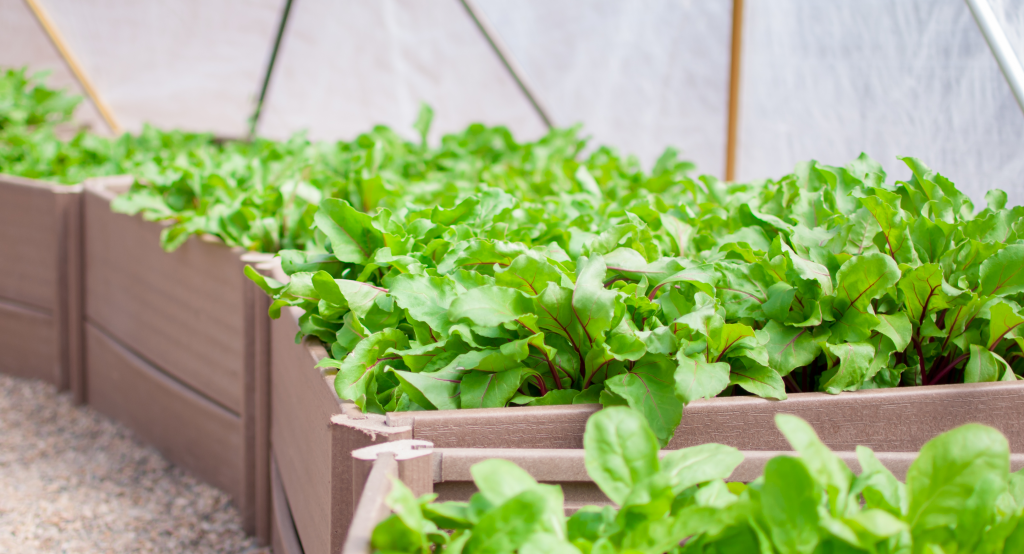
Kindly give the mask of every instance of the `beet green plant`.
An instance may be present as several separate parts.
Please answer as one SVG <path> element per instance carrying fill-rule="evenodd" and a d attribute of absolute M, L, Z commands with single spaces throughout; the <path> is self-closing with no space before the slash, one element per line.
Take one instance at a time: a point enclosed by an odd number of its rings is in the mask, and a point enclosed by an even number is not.
<path fill-rule="evenodd" d="M 512 462 L 491 459 L 470 468 L 477 490 L 469 502 L 434 502 L 435 494 L 417 498 L 397 479 L 386 501 L 394 513 L 375 528 L 370 541 L 375 553 L 512 553 L 528 554 L 701 553 L 913 553 L 970 552 L 974 554 L 1024 552 L 1024 474 L 1010 473 L 1008 441 L 995 429 L 973 423 L 940 435 L 925 445 L 907 473 L 906 484 L 899 482 L 866 446 L 856 448 L 862 472 L 857 476 L 819 440 L 811 426 L 795 416 L 779 414 L 775 421 L 799 457 L 778 456 L 767 463 L 763 476 L 748 484 L 724 482 L 744 458 L 736 449 L 715 443 L 672 451 L 659 459 L 658 444 L 644 417 L 624 407 L 598 411 L 588 422 L 584 437 L 586 471 L 615 506 L 584 507 L 566 519 L 561 488 L 539 483 Z"/>
<path fill-rule="evenodd" d="M 986 208 L 978 212 L 950 182 L 911 157 L 904 160 L 913 174 L 909 180 L 889 184 L 879 165 L 863 155 L 845 168 L 806 163 L 779 180 L 727 185 L 709 177 L 690 179 L 666 157 L 650 177 L 625 180 L 581 164 L 573 174 L 575 186 L 530 201 L 484 185 L 449 197 L 432 207 L 362 210 L 341 199 L 324 199 L 313 219 L 320 238 L 313 249 L 281 252 L 288 285 L 251 275 L 275 298 L 272 317 L 285 305 L 302 307 L 301 335 L 316 335 L 333 355 L 320 365 L 337 370 L 337 394 L 372 412 L 580 403 L 625 404 L 642 411 L 664 445 L 678 424 L 684 403 L 720 395 L 751 394 L 783 400 L 788 392 L 852 390 L 941 383 L 1016 380 L 1021 367 L 1021 293 L 1024 289 L 1024 247 L 1020 235 L 1024 208 L 1007 209 L 1002 191 L 990 191 Z"/>
<path fill-rule="evenodd" d="M 137 179 L 136 186 L 113 203 L 113 210 L 171 223 L 162 234 L 163 247 L 172 251 L 194 234 L 215 235 L 229 245 L 266 253 L 285 249 L 314 249 L 313 215 L 322 199 L 341 198 L 364 213 L 441 205 L 491 186 L 525 199 L 538 199 L 576 187 L 573 176 L 580 166 L 614 177 L 619 186 L 629 187 L 642 177 L 635 160 L 621 158 L 608 148 L 599 148 L 582 162 L 578 158 L 586 143 L 578 128 L 552 130 L 538 141 L 517 143 L 507 128 L 472 124 L 463 131 L 444 136 L 439 147 L 428 146 L 425 141 L 434 112 L 424 105 L 415 125 L 420 141 L 409 141 L 388 127 L 378 126 L 350 141 L 312 143 L 299 134 L 284 142 L 258 139 L 251 142 L 215 141 L 210 136 L 148 130 L 132 143 L 141 155 L 128 156 L 123 164 Z M 672 176 L 692 169 L 692 164 L 676 160 L 674 151 L 668 150 L 661 181 L 672 182 Z"/>

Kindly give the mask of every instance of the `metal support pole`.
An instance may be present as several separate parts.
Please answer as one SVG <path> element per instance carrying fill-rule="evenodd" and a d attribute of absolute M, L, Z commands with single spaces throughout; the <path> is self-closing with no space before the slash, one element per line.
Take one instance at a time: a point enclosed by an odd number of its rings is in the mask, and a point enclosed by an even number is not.
<path fill-rule="evenodd" d="M 499 34 L 493 27 L 473 0 L 460 0 L 462 4 L 516 83 L 545 125 L 550 129 L 554 127 L 554 121 L 550 111 L 544 103 L 539 94 L 528 79 L 524 70 L 519 65 L 509 49 L 500 38 Z"/>
<path fill-rule="evenodd" d="M 1024 70 L 996 16 L 987 0 L 966 0 L 968 5 L 1013 93 L 1020 108 L 1024 111 Z"/>
<path fill-rule="evenodd" d="M 256 104 L 254 112 L 249 121 L 249 129 L 248 140 L 254 139 L 256 135 L 260 117 L 268 88 L 271 80 L 277 58 L 286 28 L 290 13 L 292 9 L 293 0 L 286 0 L 279 24 L 277 32 L 265 73 L 264 78 Z"/>

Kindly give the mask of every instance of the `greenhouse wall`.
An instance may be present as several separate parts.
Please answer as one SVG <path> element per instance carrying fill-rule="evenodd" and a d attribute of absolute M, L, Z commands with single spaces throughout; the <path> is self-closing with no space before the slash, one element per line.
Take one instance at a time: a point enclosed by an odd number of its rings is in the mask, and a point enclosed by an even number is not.
<path fill-rule="evenodd" d="M 75 94 L 83 95 L 82 88 L 52 42 L 48 39 L 45 31 L 23 0 L 0 0 L 0 67 L 17 67 L 28 65 L 31 71 L 49 71 L 48 84 L 56 88 L 66 88 Z M 75 118 L 78 122 L 89 126 L 93 132 L 108 133 L 110 130 L 91 101 L 86 98 L 75 112 Z"/>
<path fill-rule="evenodd" d="M 431 140 L 474 121 L 508 125 L 518 138 L 532 139 L 544 133 L 549 123 L 560 127 L 582 122 L 595 143 L 606 143 L 637 156 L 648 168 L 667 145 L 676 147 L 704 173 L 725 177 L 728 139 L 733 0 L 621 2 L 602 0 L 581 4 L 567 0 L 389 0 L 378 2 L 311 0 L 292 3 L 285 26 L 286 0 L 228 1 L 211 8 L 194 0 L 159 5 L 112 0 L 33 0 L 45 10 L 123 128 L 137 131 L 144 122 L 235 137 L 246 134 L 265 81 L 268 88 L 256 131 L 277 139 L 305 130 L 312 139 L 349 139 L 376 124 L 387 124 L 409 137 L 421 102 L 432 104 L 436 113 Z M 954 180 L 979 203 L 988 188 L 1007 188 L 1011 205 L 1024 200 L 1020 185 L 1024 163 L 1013 156 L 1024 149 L 1024 117 L 964 0 L 834 0 L 747 0 L 742 15 L 735 177 L 744 180 L 784 175 L 805 158 L 840 165 L 867 151 L 899 179 L 909 175 L 896 156 L 913 155 Z M 52 70 L 51 83 L 82 90 L 23 0 L 0 0 L 0 64 Z M 1019 58 L 1024 56 L 1024 4 L 1011 0 L 989 0 Z M 95 108 L 87 102 L 77 115 L 81 121 L 103 128 Z M 284 29 L 273 73 L 267 70 L 280 29 Z"/>
<path fill-rule="evenodd" d="M 824 3 L 811 0 L 751 0 L 747 2 L 740 116 L 739 179 L 753 179 L 784 174 L 800 161 L 813 158 L 828 164 L 845 164 L 863 151 L 882 163 L 889 173 L 901 179 L 911 175 L 896 156 L 915 156 L 951 179 L 983 207 L 984 191 L 997 187 L 1008 191 L 1010 205 L 1024 203 L 1024 189 L 1020 185 L 1024 170 L 1024 117 L 964 0 L 912 0 L 897 2 L 878 0 L 838 0 Z M 1017 21 L 1024 16 L 1024 3 L 1006 1 L 1000 6 L 1008 21 Z"/>
<path fill-rule="evenodd" d="M 504 0 L 478 0 L 480 7 L 539 93 L 558 127 L 585 122 L 585 129 L 598 142 L 619 146 L 625 151 L 637 154 L 646 167 L 650 167 L 668 144 L 677 147 L 703 171 L 720 175 L 725 164 L 732 0 L 620 2 L 605 0 L 581 3 L 570 0 L 528 0 L 514 3 Z"/>
<path fill-rule="evenodd" d="M 192 0 L 181 2 L 136 2 L 112 0 L 39 0 L 125 131 L 139 131 L 146 122 L 162 127 L 211 132 L 225 136 L 244 136 L 248 130 L 248 119 L 252 114 L 285 0 L 231 0 L 212 3 Z M 3 0 L 7 3 L 23 3 L 19 0 Z"/>
<path fill-rule="evenodd" d="M 377 2 L 297 2 L 293 8 L 266 99 L 259 129 L 261 134 L 282 139 L 301 129 L 308 129 L 310 139 L 349 139 L 377 124 L 387 124 L 413 137 L 412 124 L 423 101 L 433 106 L 436 115 L 431 140 L 437 142 L 441 133 L 456 131 L 475 121 L 508 125 L 517 136 L 535 138 L 546 130 L 543 122 L 459 0 L 435 0 L 420 2 L 388 0 Z"/>

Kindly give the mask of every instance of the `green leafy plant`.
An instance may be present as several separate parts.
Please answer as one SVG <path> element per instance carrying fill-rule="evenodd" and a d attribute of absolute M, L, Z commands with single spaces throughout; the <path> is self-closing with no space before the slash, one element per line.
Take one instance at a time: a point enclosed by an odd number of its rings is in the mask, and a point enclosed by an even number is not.
<path fill-rule="evenodd" d="M 43 84 L 46 72 L 28 76 L 25 68 L 19 69 L 7 69 L 0 72 L 0 132 L 6 131 L 19 127 L 33 127 L 51 126 L 69 122 L 76 107 L 81 101 L 80 97 L 69 95 L 59 90 L 50 89 Z"/>
<path fill-rule="evenodd" d="M 299 135 L 286 142 L 259 140 L 249 143 L 209 143 L 188 149 L 176 148 L 140 163 L 134 163 L 131 172 L 139 177 L 138 184 L 113 207 L 128 214 L 141 213 L 149 219 L 173 221 L 164 233 L 164 246 L 172 250 L 191 235 L 203 233 L 219 237 L 227 244 L 271 253 L 283 249 L 315 249 L 312 217 L 322 199 L 335 198 L 344 200 L 359 211 L 369 213 L 383 209 L 394 211 L 415 207 L 451 207 L 454 200 L 492 186 L 529 201 L 573 190 L 576 186 L 573 176 L 581 164 L 576 158 L 586 143 L 577 128 L 552 131 L 537 141 L 518 144 L 506 127 L 475 124 L 461 132 L 444 136 L 439 147 L 430 147 L 424 142 L 433 115 L 429 107 L 423 106 L 415 128 L 422 138 L 418 143 L 406 140 L 388 127 L 379 126 L 349 142 L 311 143 Z M 589 157 L 591 166 L 613 178 L 619 187 L 627 188 L 643 177 L 634 159 L 622 159 L 608 148 L 601 148 Z M 693 165 L 675 160 L 671 171 L 688 171 Z"/>
<path fill-rule="evenodd" d="M 43 84 L 45 73 L 28 76 L 25 68 L 0 70 L 0 172 L 10 174 L 65 183 L 76 183 L 90 177 L 120 173 L 118 146 L 109 140 L 75 128 L 70 120 L 81 99 L 62 90 L 51 89 Z M 69 140 L 61 140 L 66 135 L 72 136 Z"/>
<path fill-rule="evenodd" d="M 424 105 L 414 127 L 420 141 L 409 141 L 387 127 L 378 126 L 350 141 L 311 143 L 300 134 L 282 142 L 260 139 L 249 141 L 218 140 L 211 135 L 160 130 L 146 125 L 140 134 L 106 138 L 79 129 L 66 141 L 60 137 L 71 132 L 70 115 L 81 99 L 41 85 L 41 76 L 25 77 L 25 69 L 0 74 L 0 172 L 67 183 L 101 175 L 129 174 L 137 178 L 134 187 L 113 202 L 113 210 L 167 223 L 160 238 L 165 249 L 174 250 L 192 235 L 202 234 L 219 237 L 225 244 L 262 252 L 314 248 L 313 213 L 324 198 L 342 198 L 363 212 L 437 206 L 450 207 L 452 200 L 492 186 L 529 201 L 573 191 L 585 142 L 577 128 L 554 130 L 538 140 L 519 144 L 506 127 L 474 124 L 459 133 L 445 135 L 437 148 L 425 143 L 434 112 Z M 587 158 L 585 171 L 598 172 L 624 191 L 646 178 L 633 158 L 622 158 L 609 148 L 598 148 Z M 676 160 L 672 154 L 661 170 L 661 180 L 668 183 L 672 174 L 692 170 L 692 164 Z"/>
<path fill-rule="evenodd" d="M 584 437 L 585 461 L 588 474 L 615 506 L 585 507 L 566 518 L 561 487 L 539 483 L 512 462 L 491 459 L 470 468 L 478 492 L 467 502 L 435 502 L 433 493 L 417 499 L 397 478 L 386 501 L 394 513 L 375 528 L 370 541 L 375 552 L 383 553 L 628 553 L 827 553 L 831 552 L 910 553 L 970 552 L 974 554 L 1024 552 L 1024 474 L 1010 472 L 1008 442 L 997 430 L 973 423 L 942 434 L 925 445 L 907 472 L 906 485 L 898 481 L 868 447 L 856 448 L 861 474 L 856 475 L 820 441 L 811 426 L 795 416 L 779 414 L 775 421 L 799 457 L 778 456 L 769 461 L 762 476 L 748 484 L 724 482 L 744 458 L 736 449 L 715 443 L 673 451 L 659 458 L 658 442 L 642 415 L 622 407 L 600 410 L 589 419 Z"/>
<path fill-rule="evenodd" d="M 869 388 L 1018 379 L 1021 366 L 1020 304 L 1024 281 L 1024 247 L 1019 236 L 1024 208 L 1006 209 L 1004 192 L 990 191 L 988 206 L 980 212 L 947 180 L 911 157 L 904 160 L 913 172 L 911 180 L 889 183 L 878 165 L 863 155 L 845 168 L 806 163 L 784 178 L 748 184 L 724 184 L 710 177 L 688 178 L 669 152 L 651 174 L 625 179 L 603 172 L 594 157 L 575 167 L 569 191 L 562 187 L 532 202 L 483 185 L 428 208 L 406 207 L 365 212 L 340 199 L 324 199 L 313 219 L 320 239 L 314 249 L 281 252 L 288 285 L 250 274 L 274 299 L 272 317 L 286 304 L 303 308 L 300 335 L 316 335 L 333 354 L 320 365 L 337 370 L 337 394 L 372 412 L 580 403 L 623 404 L 641 410 L 664 445 L 672 435 L 685 403 L 718 395 L 751 394 L 783 400 L 788 393 L 818 390 L 832 393 Z"/>

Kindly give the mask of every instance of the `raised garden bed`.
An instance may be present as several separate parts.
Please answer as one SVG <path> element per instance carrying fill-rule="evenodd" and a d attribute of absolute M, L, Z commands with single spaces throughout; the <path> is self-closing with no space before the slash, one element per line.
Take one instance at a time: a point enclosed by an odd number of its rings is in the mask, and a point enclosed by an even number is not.
<path fill-rule="evenodd" d="M 109 202 L 130 185 L 130 181 L 95 180 L 86 183 L 83 203 L 85 236 L 85 334 L 87 341 L 85 364 L 87 402 L 100 411 L 122 421 L 169 458 L 214 485 L 228 492 L 239 506 L 247 531 L 258 530 L 261 537 L 269 538 L 269 474 L 266 436 L 258 437 L 257 394 L 257 364 L 267 361 L 257 350 L 259 322 L 265 321 L 266 298 L 254 297 L 242 270 L 245 264 L 259 262 L 262 256 L 227 247 L 215 239 L 205 240 L 193 237 L 171 254 L 160 247 L 161 224 L 112 212 Z"/>
<path fill-rule="evenodd" d="M 295 345 L 298 310 L 283 310 L 281 318 L 271 323 L 272 442 L 279 458 L 282 482 L 305 553 L 336 552 L 343 546 L 354 511 L 351 489 L 352 462 L 349 453 L 358 448 L 390 440 L 413 439 L 429 441 L 437 448 L 538 449 L 580 449 L 586 420 L 600 405 L 578 405 L 390 413 L 387 417 L 360 413 L 351 404 L 339 402 L 330 376 L 324 376 L 314 363 L 327 354 L 313 339 Z M 792 413 L 810 422 L 826 445 L 837 451 L 852 452 L 857 444 L 871 447 L 883 458 L 890 459 L 895 471 L 912 460 L 906 456 L 940 433 L 970 422 L 989 424 L 1007 435 L 1013 453 L 1024 454 L 1024 428 L 1019 419 L 1024 410 L 1024 382 L 1002 382 L 868 390 L 831 395 L 822 393 L 791 394 L 784 402 L 751 397 L 731 397 L 695 401 L 687 406 L 668 450 L 716 441 L 746 451 L 778 452 L 790 449 L 774 424 L 775 413 Z M 465 500 L 475 490 L 469 480 L 454 476 L 434 483 L 434 490 L 445 500 Z M 593 485 L 569 479 L 563 481 L 567 504 L 592 503 L 602 498 Z M 571 471 L 571 463 L 558 471 Z"/>
<path fill-rule="evenodd" d="M 828 541 L 817 533 L 818 518 L 798 516 L 796 505 L 763 500 L 767 497 L 799 497 L 801 489 L 830 514 L 878 510 L 899 524 L 917 520 L 930 504 L 943 504 L 944 519 L 904 529 L 900 539 L 927 542 L 936 538 L 935 527 L 986 529 L 986 539 L 965 534 L 963 542 L 993 542 L 990 552 L 1019 551 L 1020 536 L 1008 537 L 1021 516 L 1019 496 L 1000 497 L 998 509 L 995 493 L 972 505 L 963 501 L 969 496 L 984 495 L 984 482 L 1012 483 L 1011 473 L 1024 466 L 1024 455 L 1009 453 L 1008 444 L 995 430 L 978 425 L 959 428 L 930 441 L 918 452 L 826 452 L 806 423 L 794 417 L 776 418 L 777 428 L 785 430 L 795 450 L 779 452 L 737 451 L 713 444 L 677 451 L 657 450 L 654 434 L 639 427 L 640 415 L 614 406 L 588 421 L 583 449 L 443 449 L 421 440 L 399 440 L 352 451 L 352 503 L 357 507 L 342 554 L 368 554 L 377 548 L 405 552 L 425 552 L 416 539 L 441 528 L 459 530 L 437 544 L 466 545 L 465 538 L 479 545 L 488 538 L 513 542 L 506 530 L 515 528 L 521 545 L 536 528 L 528 523 L 532 509 L 522 505 L 501 515 L 502 526 L 494 526 L 493 510 L 521 494 L 517 502 L 529 504 L 530 489 L 538 483 L 556 483 L 567 497 L 574 494 L 568 484 L 591 488 L 597 496 L 586 504 L 617 508 L 609 498 L 634 501 L 631 518 L 615 518 L 619 526 L 608 532 L 571 524 L 594 517 L 594 511 L 573 515 L 581 507 L 557 497 L 560 510 L 570 517 L 566 537 L 548 543 L 565 540 L 583 548 L 596 542 L 595 532 L 624 545 L 654 539 L 661 548 L 643 550 L 658 553 L 682 540 L 731 540 L 719 534 L 720 524 L 742 527 L 758 516 L 729 514 L 729 506 L 738 504 L 756 514 L 784 508 L 785 528 L 813 533 L 811 541 Z M 414 498 L 436 491 L 438 484 L 460 482 L 474 490 L 479 483 L 482 503 L 468 502 L 478 510 L 476 518 L 463 518 L 453 504 L 416 514 Z M 720 483 L 714 506 L 699 498 L 687 497 L 683 491 L 701 482 L 712 487 L 718 479 L 738 485 L 734 488 Z M 670 510 L 658 493 L 636 494 L 657 473 L 661 483 L 670 482 L 675 499 Z M 869 547 L 900 532 L 898 525 L 879 535 L 860 537 L 850 532 L 843 540 Z M 824 499 L 833 497 L 822 492 L 826 485 L 829 490 L 851 491 L 858 504 L 838 508 Z M 891 504 L 879 510 L 879 490 L 910 500 L 901 507 Z M 660 528 L 671 535 L 659 539 L 644 523 L 674 519 L 673 525 Z M 773 531 L 756 538 L 762 549 L 773 550 L 766 543 L 786 541 Z M 936 472 L 944 472 L 961 486 L 931 482 Z M 745 496 L 744 484 L 760 479 L 760 494 Z M 782 474 L 780 491 L 780 469 L 791 463 L 806 470 Z M 709 506 L 718 519 L 713 524 L 702 519 Z M 968 458 L 973 472 L 951 467 Z M 907 489 L 894 488 L 893 478 L 906 482 Z M 949 534 L 945 542 L 957 544 L 962 539 Z M 532 504 L 534 510 L 542 509 L 550 500 Z M 426 518 L 437 525 L 417 525 Z M 850 471 L 842 471 L 832 463 L 848 466 Z M 384 523 L 394 512 L 400 519 Z M 813 478 L 807 469 L 818 468 Z"/>
<path fill-rule="evenodd" d="M 22 377 L 44 380 L 63 390 L 74 389 L 76 400 L 81 401 L 80 361 L 82 344 L 79 326 L 81 299 L 80 185 L 63 185 L 0 174 L 0 238 L 0 257 L 4 267 L 0 277 L 0 372 Z"/>

